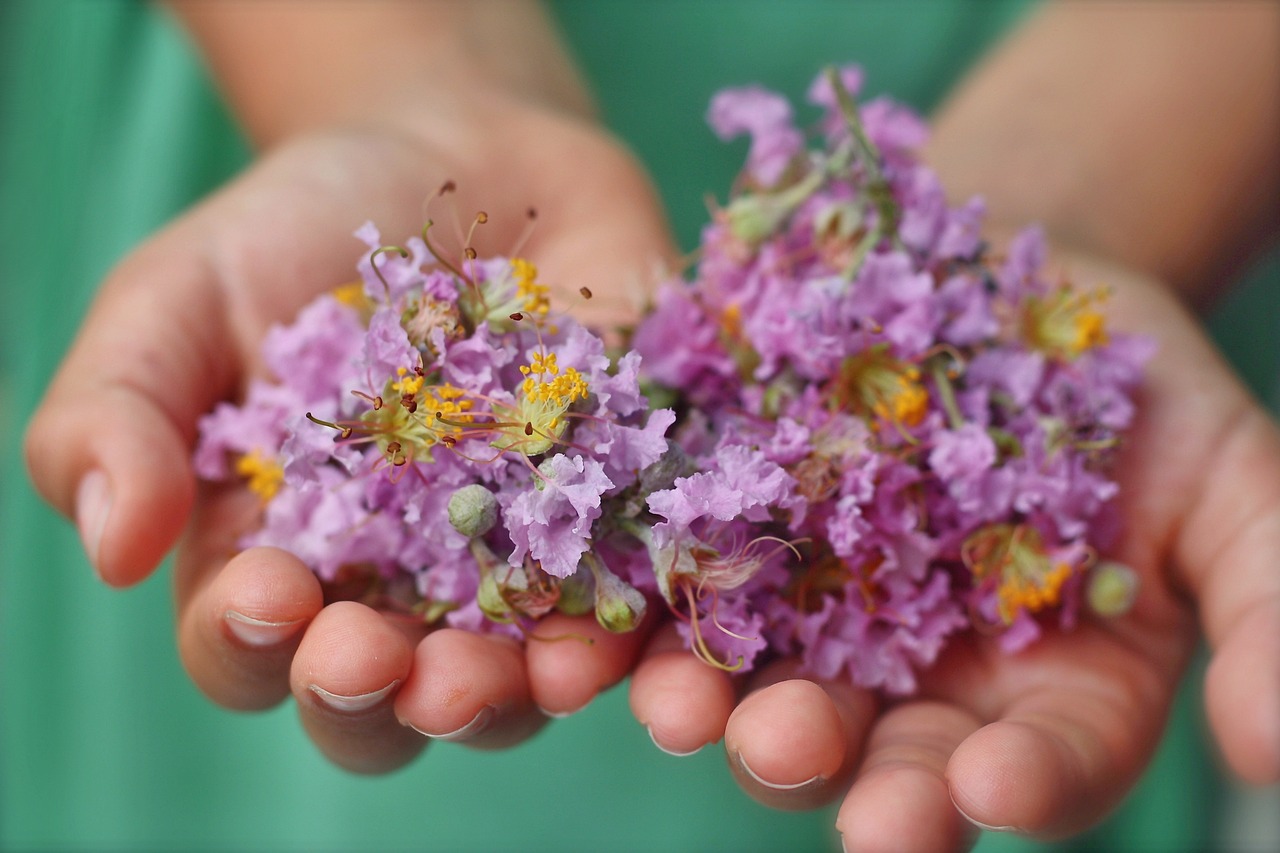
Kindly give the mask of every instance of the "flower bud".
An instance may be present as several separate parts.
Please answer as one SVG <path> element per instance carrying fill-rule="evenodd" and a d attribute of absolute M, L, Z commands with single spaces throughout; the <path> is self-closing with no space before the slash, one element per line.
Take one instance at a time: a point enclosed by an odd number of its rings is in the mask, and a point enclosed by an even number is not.
<path fill-rule="evenodd" d="M 821 186 L 824 176 L 822 170 L 814 168 L 801 180 L 789 188 L 780 191 L 755 194 L 745 194 L 731 201 L 722 214 L 730 232 L 737 239 L 748 246 L 757 246 L 778 231 L 788 217 Z"/>
<path fill-rule="evenodd" d="M 630 631 L 637 627 L 644 615 L 646 607 L 646 601 L 640 592 L 617 577 L 597 559 L 590 557 L 584 560 L 590 568 L 595 579 L 595 611 L 598 622 L 609 631 L 619 633 Z"/>
<path fill-rule="evenodd" d="M 1104 561 L 1095 566 L 1089 574 L 1086 594 L 1089 607 L 1095 614 L 1105 617 L 1115 617 L 1123 615 L 1130 610 L 1136 597 L 1139 582 L 1136 571 L 1118 562 Z"/>
<path fill-rule="evenodd" d="M 472 484 L 463 487 L 454 492 L 448 503 L 448 514 L 450 522 L 458 532 L 469 538 L 481 537 L 493 529 L 498 517 L 498 506 L 496 496 L 481 484 Z"/>
<path fill-rule="evenodd" d="M 592 575 L 584 566 L 580 565 L 577 572 L 561 582 L 559 588 L 559 597 L 555 607 L 559 612 L 572 616 L 582 615 L 592 611 L 595 597 L 594 582 Z"/>
<path fill-rule="evenodd" d="M 494 575 L 491 571 L 482 575 L 476 594 L 477 603 L 482 612 L 490 619 L 500 622 L 508 622 L 512 620 L 514 610 L 505 599 Z"/>
<path fill-rule="evenodd" d="M 668 441 L 667 449 L 659 459 L 642 470 L 639 475 L 639 490 L 641 494 L 647 495 L 653 492 L 672 488 L 676 479 L 690 474 L 694 469 L 691 461 L 683 449 L 676 442 Z"/>

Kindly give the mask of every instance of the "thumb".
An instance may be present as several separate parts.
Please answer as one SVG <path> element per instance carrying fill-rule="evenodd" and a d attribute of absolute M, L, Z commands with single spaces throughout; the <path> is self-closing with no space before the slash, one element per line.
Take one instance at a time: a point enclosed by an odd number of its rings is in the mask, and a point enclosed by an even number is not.
<path fill-rule="evenodd" d="M 179 224 L 125 261 L 105 282 L 73 347 L 62 364 L 28 426 L 25 438 L 26 461 L 34 484 L 44 498 L 76 522 L 91 564 L 107 583 L 123 587 L 147 577 L 175 541 L 190 511 L 196 485 L 188 462 L 198 416 L 229 391 L 240 369 L 224 320 L 221 299 L 208 267 L 192 252 Z"/>

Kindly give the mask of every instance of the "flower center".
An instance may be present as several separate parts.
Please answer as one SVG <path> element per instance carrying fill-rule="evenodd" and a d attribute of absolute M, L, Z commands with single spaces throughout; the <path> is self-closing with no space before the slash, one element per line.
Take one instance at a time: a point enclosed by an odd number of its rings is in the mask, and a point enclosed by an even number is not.
<path fill-rule="evenodd" d="M 929 396 L 922 382 L 919 368 L 889 355 L 886 345 L 877 345 L 845 360 L 838 377 L 835 392 L 836 403 L 865 416 L 872 415 L 894 424 L 913 427 L 922 421 L 928 410 Z"/>
<path fill-rule="evenodd" d="M 266 456 L 257 449 L 240 457 L 236 462 L 235 469 L 238 475 L 247 479 L 249 490 L 260 497 L 265 502 L 274 497 L 284 483 L 283 469 L 276 459 Z"/>
<path fill-rule="evenodd" d="M 1040 535 L 1034 528 L 1024 525 L 996 524 L 978 530 L 967 538 L 962 547 L 962 558 L 979 581 L 993 579 L 996 585 L 998 609 L 1001 620 L 1008 626 L 1021 610 L 1035 612 L 1058 603 L 1063 585 L 1073 573 L 1072 563 L 1052 557 L 1044 546 Z"/>
<path fill-rule="evenodd" d="M 1036 348 L 1064 360 L 1073 360 L 1089 349 L 1106 345 L 1109 340 L 1105 325 L 1105 317 L 1097 308 L 1105 298 L 1105 293 L 1097 292 L 1081 294 L 1064 287 L 1047 298 L 1027 297 L 1023 325 L 1026 338 Z"/>

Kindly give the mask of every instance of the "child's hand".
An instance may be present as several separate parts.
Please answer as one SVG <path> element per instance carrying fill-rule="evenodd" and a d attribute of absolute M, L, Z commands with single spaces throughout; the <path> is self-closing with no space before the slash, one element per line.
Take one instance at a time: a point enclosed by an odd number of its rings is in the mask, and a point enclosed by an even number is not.
<path fill-rule="evenodd" d="M 1023 653 L 1008 655 L 981 638 L 954 644 L 923 678 L 920 696 L 888 705 L 846 685 L 796 681 L 796 664 L 783 662 L 761 673 L 731 714 L 721 698 L 730 688 L 725 674 L 692 664 L 687 653 L 666 652 L 642 662 L 631 685 L 631 706 L 663 745 L 678 752 L 705 744 L 711 718 L 723 722 L 729 763 L 744 789 L 761 802 L 783 808 L 805 808 L 843 797 L 837 823 L 850 850 L 950 849 L 970 844 L 972 829 L 957 810 L 974 822 L 1046 839 L 1085 830 L 1116 806 L 1150 761 L 1200 627 L 1214 652 L 1205 684 L 1208 715 L 1225 757 L 1241 778 L 1258 783 L 1280 780 L 1280 576 L 1280 435 L 1166 288 L 1122 270 L 1077 257 L 1065 264 L 1074 281 L 1107 283 L 1117 289 L 1110 310 L 1116 326 L 1156 338 L 1160 348 L 1148 368 L 1138 423 L 1124 444 L 1120 477 L 1126 534 L 1112 557 L 1134 568 L 1141 577 L 1135 609 L 1117 620 L 1090 619 L 1070 633 L 1048 633 Z M 672 704 L 671 695 L 700 698 Z"/>
<path fill-rule="evenodd" d="M 452 205 L 466 224 L 483 203 L 490 219 L 476 239 L 482 253 L 511 251 L 526 223 L 526 206 L 538 207 L 538 228 L 523 254 L 535 260 L 556 292 L 573 295 L 584 284 L 596 295 L 578 314 L 633 311 L 655 267 L 671 257 L 660 212 L 647 182 L 625 153 L 580 119 L 472 90 L 465 110 L 440 133 L 420 119 L 368 124 L 355 129 L 307 133 L 283 144 L 237 181 L 174 223 L 124 261 L 109 278 L 28 431 L 27 452 L 32 476 L 44 496 L 78 523 L 92 565 L 109 585 L 126 586 L 146 577 L 184 531 L 175 573 L 181 657 L 194 682 L 217 703 L 237 709 L 266 708 L 293 693 L 308 731 L 325 753 L 345 767 L 372 772 L 395 768 L 420 750 L 427 739 L 401 724 L 485 746 L 511 743 L 536 729 L 549 713 L 573 711 L 628 672 L 644 633 L 612 636 L 589 620 L 549 620 L 538 634 L 590 634 L 596 643 L 530 643 L 527 654 L 513 642 L 444 630 L 431 635 L 351 601 L 324 606 L 318 581 L 298 560 L 280 550 L 256 549 L 237 555 L 237 541 L 261 509 L 257 499 L 241 487 L 197 485 L 189 465 L 197 420 L 219 400 L 236 396 L 259 369 L 259 343 L 270 324 L 286 320 L 315 295 L 349 279 L 362 246 L 348 234 L 374 214 L 388 236 L 414 234 L 422 227 L 423 203 L 449 177 L 460 191 L 432 207 L 445 245 L 452 245 Z"/>

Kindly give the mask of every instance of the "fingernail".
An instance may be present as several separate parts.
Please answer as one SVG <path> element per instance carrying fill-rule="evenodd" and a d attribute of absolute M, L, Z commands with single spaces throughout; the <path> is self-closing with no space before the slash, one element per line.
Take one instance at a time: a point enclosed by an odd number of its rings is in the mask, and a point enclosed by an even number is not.
<path fill-rule="evenodd" d="M 588 702 L 582 705 L 577 708 L 565 711 L 550 711 L 538 705 L 538 709 L 544 716 L 555 719 L 563 719 L 580 712 L 590 704 L 592 700 L 588 700 Z"/>
<path fill-rule="evenodd" d="M 400 683 L 400 679 L 396 679 L 381 689 L 367 693 L 352 695 L 336 694 L 314 685 L 309 688 L 318 698 L 321 702 L 333 709 L 345 713 L 356 713 L 370 709 L 387 697 Z"/>
<path fill-rule="evenodd" d="M 437 740 L 450 741 L 462 741 L 476 736 L 485 730 L 490 724 L 495 716 L 496 710 L 493 705 L 485 705 L 470 722 L 453 731 L 439 734 L 426 731 L 415 726 L 410 723 L 405 724 L 427 737 Z"/>
<path fill-rule="evenodd" d="M 665 746 L 658 740 L 653 731 L 652 727 L 646 727 L 652 741 L 657 748 L 666 754 L 678 757 L 685 757 L 693 755 L 701 751 L 703 747 L 701 745 L 690 751 L 676 751 Z"/>
<path fill-rule="evenodd" d="M 84 549 L 95 571 L 100 575 L 99 552 L 101 541 L 111 507 L 111 497 L 108 479 L 103 471 L 96 469 L 91 471 L 82 478 L 77 489 L 75 511 L 77 525 Z"/>
<path fill-rule="evenodd" d="M 953 803 L 958 813 L 974 826 L 984 831 L 997 832 L 1018 832 L 1017 828 L 1011 825 L 997 826 L 985 824 L 971 817 L 957 804 L 953 797 Z"/>
<path fill-rule="evenodd" d="M 278 644 L 294 634 L 304 620 L 295 620 L 283 622 L 275 622 L 253 618 L 234 610 L 227 610 L 224 617 L 228 628 L 235 637 L 248 646 L 263 648 Z"/>
<path fill-rule="evenodd" d="M 735 753 L 736 759 L 744 772 L 763 787 L 778 791 L 792 791 L 819 784 L 825 781 L 825 777 L 819 774 L 801 782 L 788 784 L 770 782 L 764 779 L 754 772 L 747 763 L 741 753 Z"/>

